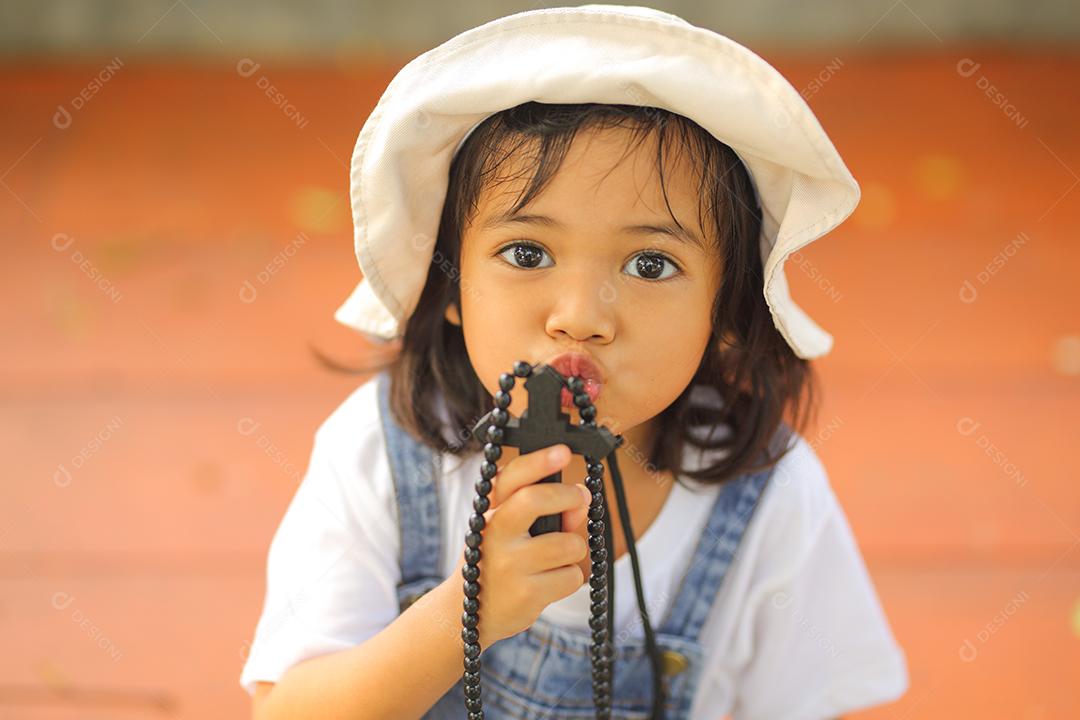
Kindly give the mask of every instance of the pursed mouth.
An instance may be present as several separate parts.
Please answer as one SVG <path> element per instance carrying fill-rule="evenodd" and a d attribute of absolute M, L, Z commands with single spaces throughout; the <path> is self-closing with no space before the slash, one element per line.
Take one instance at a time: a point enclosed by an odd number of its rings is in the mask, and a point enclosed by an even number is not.
<path fill-rule="evenodd" d="M 582 353 L 565 353 L 547 362 L 566 378 L 576 376 L 584 380 L 592 380 L 601 385 L 605 379 L 603 372 L 589 356 Z"/>
<path fill-rule="evenodd" d="M 583 390 L 588 396 L 591 402 L 595 404 L 602 393 L 605 377 L 604 373 L 597 362 L 587 353 L 577 352 L 565 352 L 545 362 L 567 380 L 573 377 L 579 378 L 584 384 Z M 561 405 L 563 409 L 572 409 L 577 406 L 573 399 L 573 394 L 568 388 L 564 387 L 561 392 Z"/>
<path fill-rule="evenodd" d="M 595 380 L 588 379 L 584 380 L 585 386 L 584 390 L 587 394 L 591 402 L 595 405 L 601 393 L 603 385 Z M 576 405 L 573 399 L 573 394 L 565 386 L 561 391 L 561 403 L 563 408 L 575 408 Z"/>

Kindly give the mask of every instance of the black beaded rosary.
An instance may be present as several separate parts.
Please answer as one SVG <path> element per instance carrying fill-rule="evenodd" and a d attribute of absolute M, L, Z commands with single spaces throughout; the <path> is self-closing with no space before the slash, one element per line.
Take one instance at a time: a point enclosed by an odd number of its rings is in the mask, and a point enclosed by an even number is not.
<path fill-rule="evenodd" d="M 611 525 L 603 479 L 604 465 L 598 460 L 608 457 L 622 526 L 632 563 L 639 608 L 653 672 L 653 720 L 661 720 L 664 701 L 659 656 L 645 607 L 632 529 L 615 451 L 625 440 L 595 423 L 596 410 L 580 377 L 565 378 L 548 364 L 533 368 L 527 361 L 514 362 L 513 372 L 501 374 L 494 408 L 473 427 L 473 435 L 484 444 L 484 457 L 468 532 L 465 539 L 463 638 L 464 646 L 464 696 L 469 720 L 483 720 L 480 680 L 479 610 L 481 542 L 493 479 L 504 444 L 519 448 L 520 455 L 561 443 L 586 459 L 587 477 L 584 482 L 592 497 L 588 513 L 588 545 L 592 562 L 590 580 L 593 696 L 598 719 L 610 719 L 613 677 L 614 596 L 614 557 Z M 530 406 L 516 420 L 506 411 L 511 401 L 510 393 L 519 377 L 524 378 Z M 530 536 L 562 530 L 561 514 L 538 517 L 529 528 Z M 571 426 L 568 414 L 561 411 L 561 390 L 567 386 L 581 417 L 580 427 Z M 561 482 L 561 470 L 538 481 Z"/>

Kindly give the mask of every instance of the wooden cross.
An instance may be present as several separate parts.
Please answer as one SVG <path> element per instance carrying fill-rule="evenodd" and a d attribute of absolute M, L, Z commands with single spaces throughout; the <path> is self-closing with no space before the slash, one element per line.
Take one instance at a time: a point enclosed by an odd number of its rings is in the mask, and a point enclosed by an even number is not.
<path fill-rule="evenodd" d="M 528 406 L 519 419 L 511 417 L 503 428 L 504 436 L 502 444 L 517 447 L 522 455 L 557 444 L 566 444 L 573 453 L 599 460 L 608 456 L 623 441 L 604 427 L 574 426 L 569 421 L 570 416 L 561 410 L 561 392 L 566 383 L 564 377 L 549 365 L 540 365 L 525 382 L 528 398 Z M 562 530 L 561 513 L 538 517 L 529 530 L 531 536 Z M 481 418 L 472 431 L 474 436 L 483 444 L 487 442 L 486 432 L 492 421 L 493 410 Z M 561 482 L 561 471 L 543 478 L 538 482 Z"/>

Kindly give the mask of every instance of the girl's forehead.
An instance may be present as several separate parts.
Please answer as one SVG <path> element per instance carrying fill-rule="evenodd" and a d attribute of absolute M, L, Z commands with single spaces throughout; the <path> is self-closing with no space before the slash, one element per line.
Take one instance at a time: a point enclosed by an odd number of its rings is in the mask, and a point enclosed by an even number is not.
<path fill-rule="evenodd" d="M 576 164 L 567 162 L 550 178 L 549 182 L 523 206 L 519 208 L 521 194 L 527 186 L 529 177 L 493 186 L 483 193 L 469 222 L 468 233 L 494 233 L 502 229 L 548 233 L 583 231 L 594 233 L 647 236 L 652 238 L 684 240 L 690 245 L 686 249 L 712 254 L 714 250 L 712 223 L 702 211 L 701 198 L 694 183 L 686 178 L 664 173 L 661 188 L 658 172 L 648 172 L 640 167 L 632 171 L 628 160 L 613 170 L 611 158 L 586 159 Z M 669 227 L 668 235 L 649 233 L 646 227 Z"/>
<path fill-rule="evenodd" d="M 624 205 L 639 207 L 646 212 L 659 210 L 669 217 L 665 202 L 665 193 L 673 208 L 679 205 L 696 206 L 699 199 L 697 170 L 690 154 L 676 143 L 666 142 L 659 155 L 656 132 L 636 135 L 626 128 L 609 128 L 584 128 L 575 135 L 560 162 L 552 170 L 544 185 L 532 199 L 530 205 L 554 201 L 561 204 L 591 202 L 605 193 L 615 193 Z M 511 150 L 497 158 L 497 166 L 487 173 L 479 189 L 477 217 L 489 218 L 505 215 L 523 195 L 540 169 L 540 144 L 537 138 L 513 144 Z"/>

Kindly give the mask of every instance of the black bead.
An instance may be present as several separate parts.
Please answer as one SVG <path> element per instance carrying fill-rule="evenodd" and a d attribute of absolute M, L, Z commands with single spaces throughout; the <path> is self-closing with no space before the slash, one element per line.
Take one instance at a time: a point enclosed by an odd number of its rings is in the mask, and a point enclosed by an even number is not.
<path fill-rule="evenodd" d="M 494 462 L 501 458 L 503 450 L 501 446 L 491 443 L 486 443 L 484 446 L 484 454 L 486 460 Z"/>
<path fill-rule="evenodd" d="M 606 601 L 602 600 L 599 602 L 595 602 L 591 604 L 590 609 L 591 615 L 594 616 L 603 615 L 607 610 L 607 605 Z"/>
<path fill-rule="evenodd" d="M 482 556 L 481 548 L 469 548 L 467 547 L 464 552 L 464 558 L 467 564 L 478 564 Z"/>
<path fill-rule="evenodd" d="M 464 627 L 473 628 L 477 626 L 479 619 L 475 612 L 465 611 L 462 616 L 462 623 Z"/>
<path fill-rule="evenodd" d="M 605 524 L 602 520 L 589 520 L 587 528 L 588 535 L 595 535 L 604 533 Z"/>
<path fill-rule="evenodd" d="M 503 444 L 505 437 L 505 433 L 504 429 L 494 425 L 488 425 L 485 438 L 487 442 L 499 444 Z"/>
<path fill-rule="evenodd" d="M 465 701 L 466 709 L 470 711 L 479 712 L 482 710 L 482 704 L 480 698 L 466 698 Z"/>
<path fill-rule="evenodd" d="M 600 505 L 596 505 L 594 506 L 590 506 L 588 517 L 593 520 L 603 520 L 605 513 L 604 508 Z"/>
<path fill-rule="evenodd" d="M 463 587 L 464 596 L 474 598 L 478 596 L 480 592 L 480 585 L 476 582 L 466 582 Z"/>
<path fill-rule="evenodd" d="M 602 575 L 598 576 L 592 576 L 589 581 L 591 587 L 595 589 L 603 589 L 606 585 L 606 577 Z"/>
<path fill-rule="evenodd" d="M 471 531 L 480 532 L 486 525 L 486 520 L 482 514 L 473 514 L 469 520 L 469 526 Z"/>
<path fill-rule="evenodd" d="M 574 394 L 581 393 L 585 388 L 585 383 L 579 376 L 572 376 L 567 382 L 567 386 L 571 393 Z"/>
<path fill-rule="evenodd" d="M 475 482 L 474 484 L 474 488 L 478 494 L 485 497 L 490 494 L 492 487 L 491 479 L 482 479 Z"/>
<path fill-rule="evenodd" d="M 591 551 L 590 555 L 590 559 L 594 562 L 605 562 L 607 558 L 607 548 L 601 548 Z"/>
<path fill-rule="evenodd" d="M 475 628 L 463 628 L 461 635 L 462 639 L 465 643 L 478 643 L 478 630 Z"/>
<path fill-rule="evenodd" d="M 478 643 L 466 643 L 464 647 L 465 656 L 471 658 L 478 658 L 481 653 L 481 649 Z"/>
<path fill-rule="evenodd" d="M 466 613 L 475 615 L 478 612 L 480 604 L 478 598 L 465 598 L 463 602 L 463 607 Z"/>
<path fill-rule="evenodd" d="M 506 391 L 501 390 L 495 394 L 494 401 L 497 408 L 506 409 L 512 400 L 512 396 Z"/>
<path fill-rule="evenodd" d="M 470 581 L 476 581 L 480 574 L 479 568 L 475 565 L 466 564 L 462 566 L 462 575 L 465 580 Z"/>
<path fill-rule="evenodd" d="M 594 422 L 596 415 L 596 410 L 595 406 L 588 406 L 590 407 L 580 408 L 579 414 L 584 421 L 589 422 Z"/>
<path fill-rule="evenodd" d="M 602 629 L 606 627 L 606 618 L 600 617 L 590 617 L 589 621 L 589 625 L 592 630 L 597 630 Z"/>
<path fill-rule="evenodd" d="M 583 408 L 591 405 L 591 401 L 589 395 L 584 393 L 580 393 L 573 396 L 573 401 L 575 405 L 579 408 Z"/>
<path fill-rule="evenodd" d="M 514 375 L 507 373 L 502 373 L 499 378 L 499 385 L 501 390 L 508 392 L 513 389 L 516 383 L 516 379 Z"/>
<path fill-rule="evenodd" d="M 481 544 L 482 540 L 482 535 L 477 532 L 469 532 L 466 537 L 466 545 L 473 548 L 477 547 Z"/>
<path fill-rule="evenodd" d="M 601 589 L 593 589 L 590 593 L 590 598 L 593 603 L 598 603 L 602 601 L 606 601 L 607 597 L 607 592 Z"/>
<path fill-rule="evenodd" d="M 597 462 L 587 463 L 587 473 L 589 477 L 596 478 L 602 478 L 604 473 L 604 464 Z"/>
<path fill-rule="evenodd" d="M 591 505 L 603 505 L 603 494 L 597 492 L 592 493 Z"/>
<path fill-rule="evenodd" d="M 490 499 L 485 496 L 477 496 L 473 502 L 473 507 L 476 512 L 482 514 L 486 512 L 490 507 Z"/>
<path fill-rule="evenodd" d="M 517 377 L 526 378 L 532 375 L 532 367 L 528 362 L 519 360 L 514 363 L 513 372 Z"/>
<path fill-rule="evenodd" d="M 466 685 L 474 685 L 480 682 L 480 674 L 477 672 L 472 672 L 466 671 L 463 675 L 463 683 Z"/>
<path fill-rule="evenodd" d="M 491 480 L 498 472 L 499 469 L 496 463 L 490 461 L 486 461 L 481 464 L 481 476 L 482 480 L 487 481 Z"/>
<path fill-rule="evenodd" d="M 464 695 L 468 698 L 476 699 L 481 697 L 481 689 L 476 686 L 470 686 L 466 685 L 464 688 Z"/>
<path fill-rule="evenodd" d="M 596 478 L 588 477 L 584 479 L 584 483 L 587 489 L 594 495 L 599 494 L 602 487 L 602 480 Z"/>
<path fill-rule="evenodd" d="M 470 711 L 467 716 L 467 720 L 485 720 L 483 713 L 478 711 Z"/>
<path fill-rule="evenodd" d="M 496 408 L 491 413 L 491 417 L 493 424 L 501 428 L 506 426 L 510 417 L 507 410 Z"/>
<path fill-rule="evenodd" d="M 590 549 L 593 550 L 604 548 L 604 537 L 601 535 L 594 535 L 589 537 L 588 542 Z"/>
<path fill-rule="evenodd" d="M 479 673 L 481 668 L 481 662 L 479 658 L 471 658 L 465 657 L 463 663 L 465 670 L 474 673 Z"/>

